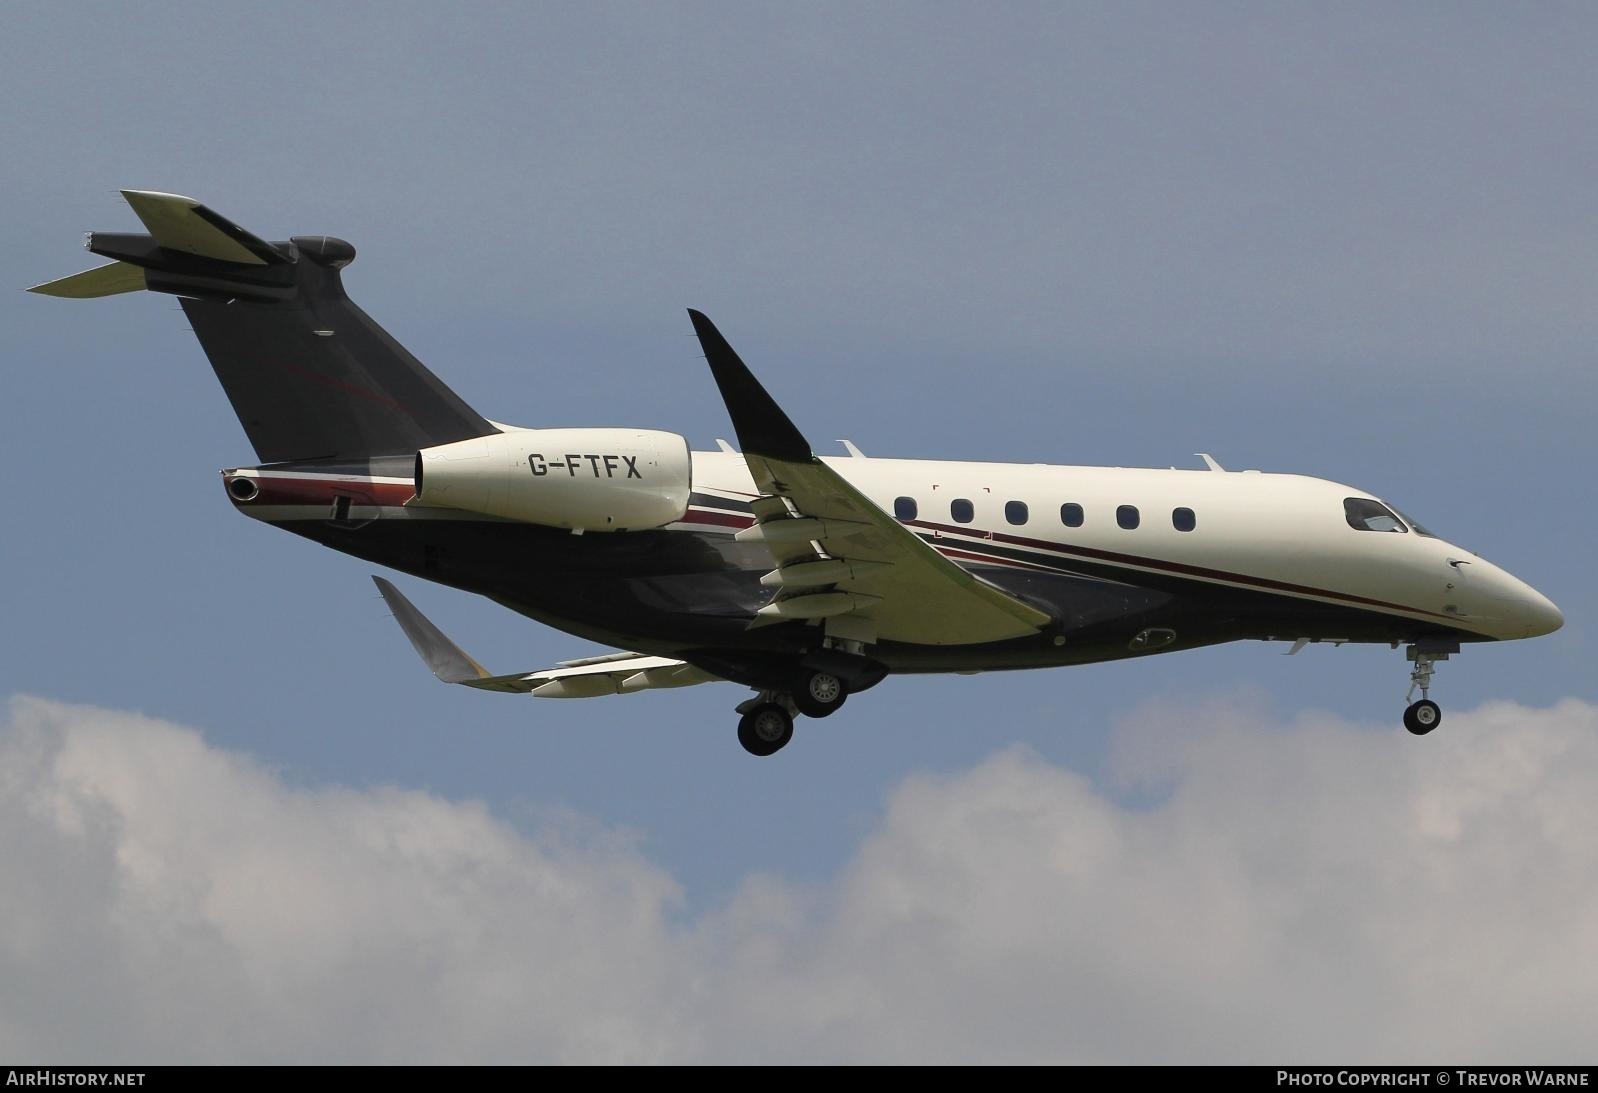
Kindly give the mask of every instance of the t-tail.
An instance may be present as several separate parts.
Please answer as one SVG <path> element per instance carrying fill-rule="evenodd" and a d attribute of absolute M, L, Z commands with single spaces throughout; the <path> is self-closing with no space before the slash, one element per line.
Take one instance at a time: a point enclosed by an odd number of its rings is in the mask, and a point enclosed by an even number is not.
<path fill-rule="evenodd" d="M 266 242 L 190 198 L 157 192 L 121 191 L 149 233 L 88 233 L 84 246 L 111 263 L 35 287 L 30 291 L 65 298 L 92 298 L 145 289 L 177 296 L 260 460 L 269 464 L 398 455 L 499 432 L 346 297 L 339 272 L 355 258 L 355 248 L 340 238 L 316 235 Z"/>

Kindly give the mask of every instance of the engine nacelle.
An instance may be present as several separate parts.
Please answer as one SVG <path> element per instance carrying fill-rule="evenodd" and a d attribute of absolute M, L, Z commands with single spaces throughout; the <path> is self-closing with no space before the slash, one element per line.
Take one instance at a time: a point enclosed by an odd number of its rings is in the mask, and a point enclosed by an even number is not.
<path fill-rule="evenodd" d="M 463 510 L 559 528 L 600 532 L 655 528 L 680 520 L 687 511 L 691 484 L 691 461 L 685 437 L 661 431 L 609 428 L 514 430 L 420 450 L 415 462 L 415 504 Z"/>

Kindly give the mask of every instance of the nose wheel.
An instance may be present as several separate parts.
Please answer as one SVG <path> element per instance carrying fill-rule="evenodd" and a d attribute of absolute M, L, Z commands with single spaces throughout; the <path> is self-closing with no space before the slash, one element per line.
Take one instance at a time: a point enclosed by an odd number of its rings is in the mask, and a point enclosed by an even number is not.
<path fill-rule="evenodd" d="M 1441 724 L 1442 714 L 1439 705 L 1429 699 L 1429 688 L 1435 669 L 1436 662 L 1448 660 L 1450 654 L 1459 652 L 1458 643 L 1426 643 L 1418 642 L 1407 647 L 1406 658 L 1414 664 L 1411 674 L 1411 685 L 1405 701 L 1412 700 L 1417 689 L 1421 695 L 1420 700 L 1411 702 L 1403 714 L 1403 724 L 1410 733 L 1419 736 L 1428 734 Z"/>
<path fill-rule="evenodd" d="M 1424 735 L 1430 732 L 1440 724 L 1442 715 L 1439 706 L 1432 701 L 1424 699 L 1413 703 L 1406 708 L 1403 718 L 1404 727 L 1413 735 Z"/>

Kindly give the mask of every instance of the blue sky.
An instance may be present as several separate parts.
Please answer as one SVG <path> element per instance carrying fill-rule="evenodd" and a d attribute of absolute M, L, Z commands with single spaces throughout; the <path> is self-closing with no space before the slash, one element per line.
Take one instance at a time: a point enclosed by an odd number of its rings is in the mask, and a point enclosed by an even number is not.
<path fill-rule="evenodd" d="M 1598 79 L 1589 61 L 1596 17 L 1582 6 L 1011 5 L 983 10 L 957 5 L 161 6 L 12 6 L 0 47 L 0 179 L 9 203 L 5 268 L 15 289 L 86 267 L 81 231 L 136 229 L 118 187 L 186 192 L 268 239 L 327 231 L 360 251 L 344 282 L 357 301 L 488 417 L 529 425 L 636 424 L 682 431 L 700 449 L 731 431 L 682 309 L 705 309 L 811 438 L 849 437 L 869 454 L 1120 465 L 1192 465 L 1207 450 L 1228 466 L 1302 472 L 1361 485 L 1529 581 L 1565 609 L 1566 628 L 1538 641 L 1475 649 L 1440 668 L 1435 695 L 1449 711 L 1598 701 L 1593 665 L 1593 440 Z M 1011 747 L 1127 809 L 1166 793 L 1116 773 L 1149 710 L 1221 709 L 1264 737 L 1317 717 L 1410 763 L 1432 745 L 1398 729 L 1407 666 L 1386 647 L 1305 650 L 1248 644 L 1124 664 L 1040 673 L 891 681 L 801 732 L 777 762 L 751 761 L 732 739 L 739 689 L 722 685 L 598 702 L 542 703 L 439 687 L 410 653 L 357 562 L 235 516 L 214 473 L 254 457 L 173 301 L 152 295 L 79 303 L 0 295 L 0 448 L 9 494 L 0 693 L 138 714 L 202 731 L 206 748 L 248 755 L 288 790 L 404 788 L 459 807 L 474 800 L 522 836 L 570 828 L 587 851 L 619 838 L 680 891 L 669 914 L 697 925 L 746 905 L 762 877 L 833 891 L 893 829 L 893 802 L 929 776 L 969 788 Z M 406 594 L 494 671 L 540 667 L 593 648 L 467 596 L 403 577 Z M 178 795 L 191 825 L 214 823 L 204 799 Z"/>

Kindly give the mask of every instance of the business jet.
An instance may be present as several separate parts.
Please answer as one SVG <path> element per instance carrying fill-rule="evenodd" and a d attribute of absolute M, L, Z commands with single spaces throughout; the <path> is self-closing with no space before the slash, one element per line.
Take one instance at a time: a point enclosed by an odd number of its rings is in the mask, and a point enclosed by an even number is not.
<path fill-rule="evenodd" d="M 440 681 L 545 698 L 591 698 L 728 680 L 756 692 L 739 706 L 738 741 L 753 755 L 771 755 L 791 741 L 795 716 L 826 717 L 891 674 L 1017 670 L 1135 658 L 1245 639 L 1288 642 L 1293 653 L 1312 643 L 1380 642 L 1405 649 L 1411 683 L 1403 724 L 1423 736 L 1442 720 L 1429 694 L 1435 667 L 1468 644 L 1544 636 L 1563 625 L 1559 608 L 1530 586 L 1363 490 L 1301 475 L 1226 470 L 1206 454 L 1204 470 L 1098 468 L 873 458 L 846 442 L 846 457 L 821 457 L 708 318 L 688 312 L 739 443 L 700 453 L 675 433 L 638 427 L 516 428 L 483 418 L 347 298 L 341 279 L 356 250 L 341 238 L 310 234 L 268 243 L 187 196 L 123 190 L 146 233 L 89 233 L 84 245 L 110 263 L 32 289 L 50 296 L 88 299 L 144 289 L 177 296 L 260 461 L 220 472 L 226 498 L 244 515 L 409 575 L 480 594 L 530 618 L 620 650 L 528 672 L 494 675 L 460 649 L 384 577 L 373 578 L 408 640 Z"/>

